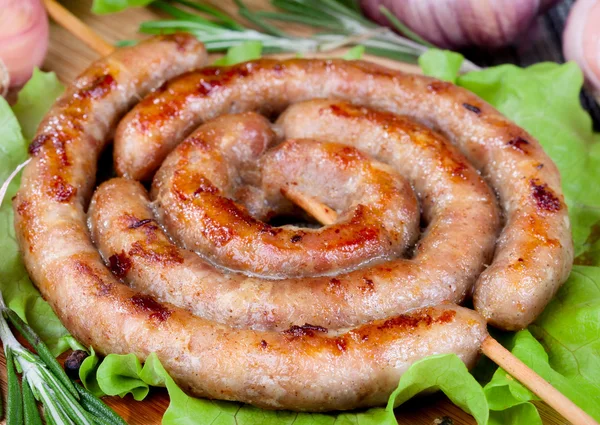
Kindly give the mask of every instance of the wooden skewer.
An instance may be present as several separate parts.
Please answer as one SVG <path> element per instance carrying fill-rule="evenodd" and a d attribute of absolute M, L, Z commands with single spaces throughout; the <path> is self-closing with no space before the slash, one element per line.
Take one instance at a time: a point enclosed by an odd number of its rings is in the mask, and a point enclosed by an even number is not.
<path fill-rule="evenodd" d="M 506 349 L 491 336 L 487 336 L 480 347 L 483 353 L 529 389 L 574 425 L 599 425 L 594 419 L 556 389 L 543 378 Z M 305 210 L 322 224 L 329 225 L 337 221 L 337 215 L 335 211 L 298 191 L 288 189 L 282 192 L 288 199 Z"/>
<path fill-rule="evenodd" d="M 593 418 L 555 388 L 543 378 L 531 369 L 494 339 L 490 335 L 483 341 L 481 349 L 484 354 L 501 367 L 544 401 L 570 422 L 575 425 L 599 425 Z"/>
<path fill-rule="evenodd" d="M 115 47 L 108 43 L 98 34 L 55 0 L 44 0 L 44 3 L 49 15 L 60 25 L 67 30 L 74 36 L 82 41 L 92 49 L 101 55 L 106 56 L 113 52 Z"/>
<path fill-rule="evenodd" d="M 320 223 L 324 225 L 332 225 L 337 219 L 337 213 L 332 209 L 319 202 L 313 198 L 309 197 L 302 193 L 288 186 L 288 187 L 281 189 L 282 194 L 288 199 L 308 213 Z"/>
<path fill-rule="evenodd" d="M 518 380 L 564 417 L 575 425 L 599 425 L 594 419 L 552 386 L 545 380 L 516 357 L 489 335 L 482 344 L 481 349 L 483 353 Z M 108 55 L 114 51 L 114 47 L 105 41 L 89 27 L 54 0 L 44 0 L 48 13 L 58 23 L 101 55 Z M 337 213 L 329 207 L 306 195 L 292 188 L 288 187 L 281 191 L 288 199 L 306 211 L 322 224 L 330 225 L 337 221 Z"/>

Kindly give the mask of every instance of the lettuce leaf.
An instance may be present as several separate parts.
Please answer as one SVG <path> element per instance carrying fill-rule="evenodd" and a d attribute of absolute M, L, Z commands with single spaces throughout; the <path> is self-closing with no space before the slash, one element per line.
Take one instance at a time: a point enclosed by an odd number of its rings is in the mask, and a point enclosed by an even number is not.
<path fill-rule="evenodd" d="M 258 41 L 248 41 L 229 48 L 224 56 L 216 60 L 213 64 L 215 66 L 228 66 L 243 62 L 260 58 L 262 54 L 262 43 Z"/>
<path fill-rule="evenodd" d="M 424 74 L 438 78 L 438 79 L 455 83 L 461 66 L 464 59 L 462 55 L 458 53 L 450 51 L 444 51 L 437 49 L 429 49 L 419 57 L 418 62 Z"/>
<path fill-rule="evenodd" d="M 92 12 L 98 14 L 106 14 L 118 12 L 126 9 L 130 7 L 142 7 L 149 4 L 154 0 L 94 0 L 92 6 Z"/>
<path fill-rule="evenodd" d="M 358 60 L 362 58 L 365 52 L 365 46 L 361 45 L 355 45 L 346 52 L 342 57 L 343 59 L 348 60 Z"/>
<path fill-rule="evenodd" d="M 512 346 L 511 352 L 514 354 L 566 396 L 595 418 L 600 418 L 600 406 L 597 402 L 600 389 L 600 382 L 592 380 L 599 374 L 597 368 L 591 371 L 592 376 L 588 375 L 588 370 L 579 370 L 574 373 L 570 373 L 559 363 L 554 369 L 549 362 L 549 357 L 540 341 L 534 338 L 529 330 L 524 330 L 514 334 L 508 347 Z M 531 400 L 539 399 L 503 370 L 498 368 L 491 381 L 484 388 L 491 409 L 497 411 L 508 409 L 523 404 L 527 404 Z M 590 365 L 590 369 L 598 365 L 598 359 L 596 355 Z M 598 349 L 598 341 L 593 341 L 592 348 Z M 574 274 L 579 272 L 574 270 Z"/>
<path fill-rule="evenodd" d="M 163 418 L 162 425 L 182 425 L 202 423 L 212 423 L 218 419 L 219 424 L 227 425 L 280 424 L 328 425 L 339 424 L 383 425 L 397 425 L 393 409 L 420 393 L 438 389 L 444 392 L 455 404 L 474 416 L 479 425 L 487 425 L 489 411 L 484 391 L 457 356 L 453 354 L 438 355 L 429 357 L 416 362 L 402 377 L 397 388 L 390 397 L 386 408 L 373 408 L 365 411 L 334 414 L 321 414 L 263 410 L 239 403 L 213 401 L 193 398 L 184 393 L 167 373 L 156 355 L 152 353 L 143 365 L 133 354 L 123 355 L 109 354 L 98 367 L 98 359 L 92 350 L 92 355 L 85 360 L 80 370 L 80 377 L 85 386 L 99 396 L 106 395 L 116 395 L 123 397 L 127 394 L 132 394 L 135 400 L 141 400 L 148 394 L 149 386 L 166 386 L 170 399 L 170 404 Z"/>
<path fill-rule="evenodd" d="M 44 72 L 36 68 L 33 72 L 32 76 L 25 86 L 19 91 L 17 102 L 11 107 L 21 127 L 23 135 L 27 141 L 31 141 L 43 117 L 54 102 L 64 91 L 64 86 L 60 82 L 54 72 Z M 43 93 L 43 97 L 39 95 Z"/>

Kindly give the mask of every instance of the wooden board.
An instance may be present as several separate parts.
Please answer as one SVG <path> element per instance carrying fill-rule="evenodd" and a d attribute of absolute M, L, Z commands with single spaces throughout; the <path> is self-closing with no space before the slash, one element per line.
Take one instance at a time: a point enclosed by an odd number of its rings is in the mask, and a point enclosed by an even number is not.
<path fill-rule="evenodd" d="M 63 0 L 62 3 L 105 38 L 109 42 L 125 39 L 141 38 L 136 32 L 140 22 L 160 18 L 160 14 L 147 8 L 130 10 L 125 12 L 108 16 L 96 16 L 90 13 L 91 0 Z M 44 64 L 44 69 L 55 71 L 61 80 L 68 83 L 99 56 L 92 51 L 65 30 L 51 23 L 51 40 L 48 55 Z M 450 417 L 455 425 L 475 424 L 473 418 L 448 401 L 441 393 L 409 401 L 396 411 L 399 423 L 409 425 L 432 425 L 437 418 Z M 129 395 L 123 399 L 116 397 L 108 397 L 104 400 L 112 407 L 131 425 L 152 425 L 159 424 L 163 413 L 168 405 L 168 397 L 164 389 L 153 389 L 148 397 L 143 402 L 135 402 Z M 551 409 L 542 403 L 538 403 L 544 423 L 550 425 L 566 424 L 567 422 Z M 419 72 L 416 66 L 378 58 L 368 58 L 385 65 L 411 72 Z M 233 15 L 237 8 L 232 0 L 206 1 L 212 3 Z M 0 377 L 3 393 L 6 394 L 6 383 L 5 360 L 0 354 Z M 250 7 L 268 8 L 268 0 L 246 0 L 246 4 Z M 287 24 L 285 29 L 299 35 L 303 35 L 309 32 L 306 28 Z M 334 56 L 335 52 L 328 55 Z"/>

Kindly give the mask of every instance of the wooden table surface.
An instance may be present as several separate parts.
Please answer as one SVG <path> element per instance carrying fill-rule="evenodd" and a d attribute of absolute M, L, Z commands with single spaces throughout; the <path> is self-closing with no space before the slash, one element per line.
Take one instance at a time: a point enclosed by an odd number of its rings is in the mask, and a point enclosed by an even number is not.
<path fill-rule="evenodd" d="M 136 29 L 141 22 L 162 17 L 159 13 L 148 8 L 133 9 L 117 14 L 105 16 L 96 16 L 90 13 L 91 0 L 62 0 L 63 4 L 94 29 L 108 41 L 112 43 L 118 40 L 141 38 Z M 48 54 L 43 69 L 55 71 L 63 82 L 68 83 L 89 65 L 98 55 L 63 29 L 51 23 L 51 40 Z M 413 425 L 432 425 L 437 418 L 448 417 L 456 424 L 475 424 L 473 418 L 448 401 L 441 393 L 412 400 L 396 410 L 399 423 Z M 113 408 L 131 425 L 149 425 L 160 424 L 161 417 L 168 404 L 168 397 L 165 389 L 153 389 L 148 397 L 143 402 L 135 402 L 129 395 L 123 399 L 116 397 L 108 397 L 103 399 Z M 537 403 L 545 424 L 551 425 L 568 423 L 555 412 L 542 403 Z M 374 58 L 374 60 L 392 67 L 414 72 L 418 72 L 418 68 L 412 65 Z M 211 3 L 232 14 L 238 9 L 232 0 L 216 1 L 212 0 L 205 3 Z M 4 394 L 6 394 L 6 373 L 4 365 L 5 361 L 4 357 L 0 355 L 0 378 Z M 268 8 L 266 0 L 245 0 L 249 7 Z M 298 34 L 308 34 L 307 28 L 286 24 L 286 29 Z"/>

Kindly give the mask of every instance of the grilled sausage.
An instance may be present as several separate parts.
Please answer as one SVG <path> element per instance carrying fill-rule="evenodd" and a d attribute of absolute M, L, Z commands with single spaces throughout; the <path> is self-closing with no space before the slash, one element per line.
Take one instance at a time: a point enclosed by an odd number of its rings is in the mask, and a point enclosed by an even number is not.
<path fill-rule="evenodd" d="M 404 370 L 416 360 L 430 354 L 454 352 L 468 365 L 472 365 L 486 332 L 484 320 L 474 312 L 460 307 L 446 306 L 428 308 L 332 334 L 322 327 L 307 325 L 293 327 L 285 332 L 259 332 L 251 330 L 235 330 L 191 315 L 174 306 L 161 303 L 120 283 L 104 265 L 86 230 L 84 207 L 92 185 L 99 153 L 110 136 L 112 127 L 119 116 L 136 98 L 169 77 L 199 65 L 203 61 L 204 49 L 190 37 L 175 35 L 156 38 L 132 48 L 123 49 L 95 63 L 74 82 L 46 116 L 31 147 L 32 160 L 25 169 L 21 187 L 14 201 L 16 232 L 30 276 L 69 330 L 86 345 L 93 345 L 102 353 L 134 353 L 143 359 L 154 351 L 177 382 L 195 395 L 248 402 L 264 407 L 319 411 L 371 406 L 384 403 Z"/>
<path fill-rule="evenodd" d="M 172 244 L 156 225 L 130 229 L 131 211 L 138 222 L 154 219 L 142 192 L 113 185 L 110 190 L 98 189 L 95 207 L 90 209 L 94 237 L 106 259 L 119 254 L 132 265 L 132 274 L 126 276 L 133 285 L 143 285 L 144 290 L 205 317 L 235 326 L 259 329 L 284 329 L 289 326 L 309 323 L 330 328 L 350 327 L 372 320 L 380 319 L 419 307 L 438 304 L 444 301 L 461 302 L 492 255 L 498 222 L 494 196 L 477 173 L 464 159 L 453 146 L 427 128 L 404 118 L 371 110 L 364 110 L 374 119 L 358 121 L 346 130 L 338 129 L 345 142 L 374 157 L 388 162 L 411 181 L 423 201 L 422 207 L 428 229 L 419 243 L 413 259 L 398 259 L 336 275 L 301 279 L 265 280 L 223 272 L 187 255 Z M 174 205 L 180 196 L 174 186 L 160 183 L 158 205 Z M 184 216 L 178 226 L 183 229 L 194 224 L 195 217 L 184 218 L 189 209 L 182 208 Z M 162 252 L 176 252 L 181 261 L 160 261 Z M 137 201 L 124 199 L 128 190 L 135 194 Z M 159 172 L 156 179 L 160 182 L 163 178 Z M 236 227 L 230 226 L 229 231 L 235 233 Z"/>
<path fill-rule="evenodd" d="M 498 119 L 486 115 L 494 110 L 486 112 L 485 118 L 498 126 L 505 125 L 505 138 L 512 137 L 506 142 L 492 138 L 479 127 L 479 142 L 467 141 L 465 154 L 481 168 L 490 184 L 497 190 L 505 216 L 506 224 L 497 242 L 494 259 L 478 279 L 474 288 L 474 302 L 476 309 L 494 325 L 507 330 L 515 330 L 528 326 L 544 308 L 569 273 L 572 262 L 572 243 L 568 215 L 560 190 L 560 178 L 555 166 L 542 150 L 538 143 L 521 130 Z M 294 104 L 278 119 L 282 129 L 289 137 L 313 137 L 317 135 L 333 141 L 339 140 L 348 143 L 348 135 L 372 121 L 374 116 L 364 109 L 334 102 L 316 101 Z M 307 120 L 311 126 L 304 125 Z"/>
<path fill-rule="evenodd" d="M 143 179 L 149 178 L 169 151 L 199 124 L 223 113 L 256 110 L 263 112 L 278 112 L 291 103 L 314 98 L 332 97 L 350 100 L 354 103 L 409 116 L 438 130 L 456 145 L 497 191 L 506 223 L 498 241 L 493 261 L 480 277 L 474 293 L 475 306 L 494 325 L 504 329 L 520 329 L 532 322 L 566 279 L 572 266 L 573 251 L 569 220 L 560 185 L 560 176 L 555 166 L 536 140 L 476 96 L 464 89 L 426 77 L 406 74 L 363 62 L 294 59 L 286 61 L 263 60 L 246 63 L 227 68 L 206 68 L 171 81 L 161 92 L 157 92 L 140 102 L 119 125 L 116 136 L 117 168 L 122 174 Z"/>
<path fill-rule="evenodd" d="M 408 182 L 394 170 L 348 146 L 305 140 L 289 140 L 265 153 L 266 148 L 274 143 L 274 135 L 267 120 L 254 113 L 221 116 L 202 126 L 166 159 L 154 180 L 154 187 L 157 211 L 170 234 L 185 247 L 195 251 L 216 264 L 227 268 L 270 278 L 312 276 L 347 270 L 397 257 L 413 244 L 418 234 L 419 214 L 416 198 Z M 285 202 L 280 190 L 292 185 L 296 190 L 300 190 L 335 209 L 341 214 L 335 224 L 318 229 L 302 229 L 295 226 L 274 227 L 260 221 L 289 208 L 289 202 Z"/>

